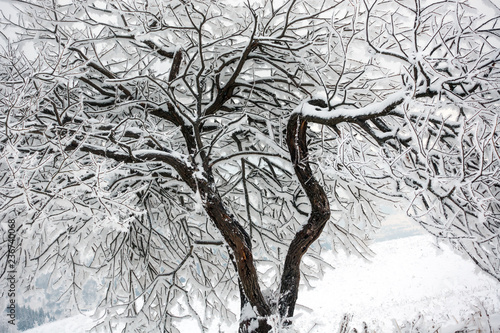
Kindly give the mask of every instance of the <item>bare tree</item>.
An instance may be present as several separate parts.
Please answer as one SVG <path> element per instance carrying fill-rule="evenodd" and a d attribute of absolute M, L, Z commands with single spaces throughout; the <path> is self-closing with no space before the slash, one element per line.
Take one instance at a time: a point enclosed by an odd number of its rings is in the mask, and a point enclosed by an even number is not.
<path fill-rule="evenodd" d="M 322 273 L 321 248 L 340 245 L 359 253 L 370 253 L 365 243 L 381 222 L 380 204 L 408 199 L 408 213 L 436 237 L 451 242 L 495 278 L 500 279 L 499 243 L 500 207 L 499 68 L 499 9 L 489 2 L 447 1 L 265 1 L 232 5 L 218 1 L 20 1 L 20 17 L 4 16 L 3 25 L 16 31 L 2 53 L 1 86 L 1 218 L 18 220 L 20 267 L 28 273 L 20 278 L 27 287 L 41 274 L 51 273 L 51 282 L 78 306 L 99 308 L 103 325 L 128 331 L 158 328 L 164 332 L 176 331 L 176 323 L 186 315 L 197 320 L 204 331 L 210 318 L 237 320 L 227 305 L 237 291 L 241 302 L 240 332 L 268 332 L 274 327 L 290 326 L 301 281 L 306 282 Z M 100 303 L 85 304 L 81 296 L 89 279 L 99 287 Z"/>

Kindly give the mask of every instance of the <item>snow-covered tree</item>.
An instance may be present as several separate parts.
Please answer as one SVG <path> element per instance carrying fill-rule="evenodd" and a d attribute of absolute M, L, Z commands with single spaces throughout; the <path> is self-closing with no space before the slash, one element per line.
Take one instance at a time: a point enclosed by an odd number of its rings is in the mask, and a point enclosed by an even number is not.
<path fill-rule="evenodd" d="M 80 309 L 95 308 L 104 327 L 136 331 L 176 331 L 177 322 L 188 316 L 197 320 L 202 331 L 214 317 L 230 321 L 240 319 L 240 332 L 267 332 L 273 327 L 288 327 L 292 322 L 299 286 L 322 272 L 321 250 L 339 246 L 362 254 L 370 252 L 365 243 L 382 220 L 381 205 L 408 200 L 407 213 L 438 238 L 451 242 L 495 278 L 500 279 L 499 233 L 500 219 L 500 9 L 490 1 L 359 0 L 341 1 L 266 0 L 247 2 L 176 0 L 96 0 L 76 1 L 20 0 L 18 16 L 4 14 L 0 77 L 1 139 L 0 221 L 16 220 L 21 285 L 29 290 L 38 277 L 50 275 L 50 285 Z M 232 313 L 228 305 L 238 294 L 242 314 Z M 6 253 L 2 250 L 3 274 L 6 270 Z"/>

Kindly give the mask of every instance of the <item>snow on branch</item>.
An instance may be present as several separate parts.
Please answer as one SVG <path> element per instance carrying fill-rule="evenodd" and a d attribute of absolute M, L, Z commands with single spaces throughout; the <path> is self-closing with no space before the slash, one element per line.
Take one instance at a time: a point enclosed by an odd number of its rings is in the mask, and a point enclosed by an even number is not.
<path fill-rule="evenodd" d="M 317 106 L 311 104 L 309 99 L 300 103 L 298 107 L 294 111 L 294 113 L 300 114 L 303 118 L 311 122 L 332 126 L 342 122 L 350 122 L 370 119 L 386 115 L 392 111 L 406 99 L 411 94 L 403 90 L 387 96 L 383 101 L 372 103 L 364 107 L 356 108 L 338 108 L 330 110 L 326 107 Z"/>

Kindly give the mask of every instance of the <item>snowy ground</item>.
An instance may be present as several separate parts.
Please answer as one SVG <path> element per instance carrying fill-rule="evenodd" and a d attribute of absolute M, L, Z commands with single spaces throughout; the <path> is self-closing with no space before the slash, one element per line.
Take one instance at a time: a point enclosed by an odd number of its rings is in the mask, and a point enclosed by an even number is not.
<path fill-rule="evenodd" d="M 370 262 L 344 253 L 328 253 L 328 260 L 336 268 L 328 271 L 324 279 L 317 282 L 315 288 L 310 290 L 302 289 L 299 295 L 298 317 L 295 322 L 296 332 L 338 332 L 343 314 L 348 313 L 352 316 L 351 327 L 362 328 L 362 322 L 366 322 L 369 329 L 378 332 L 409 332 L 409 322 L 414 321 L 414 326 L 430 329 L 433 324 L 441 333 L 454 332 L 463 327 L 463 323 L 468 323 L 469 327 L 482 328 L 481 332 L 487 332 L 490 325 L 492 332 L 500 332 L 500 284 L 492 278 L 477 270 L 472 263 L 464 259 L 446 247 L 437 248 L 430 236 L 419 235 L 375 243 L 372 247 L 377 254 Z M 24 332 L 31 333 L 83 333 L 92 326 L 92 320 L 83 316 L 79 316 L 44 325 Z M 181 333 L 195 333 L 191 330 L 181 329 Z M 228 332 L 236 332 L 236 328 L 232 327 Z"/>
<path fill-rule="evenodd" d="M 477 269 L 473 263 L 464 259 L 445 246 L 436 247 L 431 236 L 420 235 L 377 243 L 371 247 L 377 254 L 370 262 L 341 253 L 334 256 L 330 252 L 328 260 L 334 265 L 335 270 L 329 271 L 323 280 L 318 282 L 315 289 L 302 292 L 299 296 L 299 302 L 312 310 L 304 308 L 301 312 L 305 315 L 299 317 L 296 323 L 300 332 L 338 332 L 343 313 L 348 313 L 352 315 L 353 326 L 359 330 L 363 327 L 362 322 L 366 322 L 369 329 L 379 332 L 392 332 L 402 328 L 406 321 L 416 321 L 421 314 L 420 322 L 414 324 L 429 328 L 433 325 L 437 328 L 441 327 L 440 332 L 454 332 L 462 327 L 457 323 L 468 323 L 469 328 L 488 325 L 476 322 L 479 317 L 500 312 L 500 283 Z M 498 316 L 491 316 L 492 332 L 500 332 L 500 322 Z M 488 332 L 487 328 L 483 327 L 481 332 Z"/>

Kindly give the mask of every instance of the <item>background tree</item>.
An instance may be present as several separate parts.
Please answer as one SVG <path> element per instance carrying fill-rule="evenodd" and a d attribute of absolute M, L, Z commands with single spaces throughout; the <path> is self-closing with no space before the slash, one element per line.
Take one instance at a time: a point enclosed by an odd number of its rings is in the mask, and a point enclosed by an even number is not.
<path fill-rule="evenodd" d="M 340 245 L 362 254 L 370 252 L 365 243 L 381 220 L 380 204 L 408 199 L 408 213 L 438 238 L 450 241 L 494 277 L 500 278 L 499 243 L 499 51 L 498 8 L 488 2 L 471 4 L 466 1 L 349 1 L 327 2 L 303 1 L 267 1 L 231 5 L 217 1 L 19 1 L 20 17 L 4 17 L 4 25 L 14 29 L 16 36 L 10 36 L 1 58 L 2 179 L 1 217 L 18 220 L 20 265 L 23 271 L 22 286 L 30 287 L 39 275 L 50 274 L 51 284 L 80 309 L 96 307 L 103 326 L 135 331 L 155 328 L 175 332 L 176 322 L 186 315 L 196 319 L 203 331 L 211 318 L 236 319 L 227 304 L 238 290 L 241 303 L 240 331 L 268 332 L 272 327 L 288 326 L 294 313 L 299 284 L 322 273 L 321 248 Z M 82 297 L 96 287 L 99 300 Z"/>

